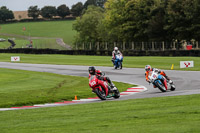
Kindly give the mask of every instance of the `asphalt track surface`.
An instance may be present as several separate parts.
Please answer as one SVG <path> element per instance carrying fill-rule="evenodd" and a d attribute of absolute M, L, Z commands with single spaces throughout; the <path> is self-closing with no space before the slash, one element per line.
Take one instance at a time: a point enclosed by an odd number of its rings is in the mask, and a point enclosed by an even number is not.
<path fill-rule="evenodd" d="M 148 89 L 147 91 L 128 96 L 119 98 L 118 100 L 134 99 L 143 98 L 159 97 L 168 96 L 187 95 L 196 94 L 200 94 L 200 81 L 199 74 L 200 76 L 200 71 L 181 71 L 169 70 L 165 70 L 165 72 L 174 82 L 176 86 L 176 90 L 172 91 L 162 92 L 156 88 L 153 88 L 153 86 L 146 82 L 144 73 L 145 73 L 144 69 L 138 68 L 123 68 L 121 71 L 120 69 L 116 70 L 112 67 L 107 67 L 95 66 L 96 68 L 106 73 L 106 76 L 110 77 L 111 80 L 121 82 L 130 83 L 139 85 L 144 86 Z M 84 66 L 64 65 L 60 65 L 38 64 L 32 64 L 18 63 L 0 62 L 0 68 L 5 68 L 14 69 L 25 70 L 42 72 L 57 73 L 55 74 L 70 75 L 75 76 L 88 77 L 88 67 L 90 66 Z M 91 93 L 90 89 L 88 92 Z"/>

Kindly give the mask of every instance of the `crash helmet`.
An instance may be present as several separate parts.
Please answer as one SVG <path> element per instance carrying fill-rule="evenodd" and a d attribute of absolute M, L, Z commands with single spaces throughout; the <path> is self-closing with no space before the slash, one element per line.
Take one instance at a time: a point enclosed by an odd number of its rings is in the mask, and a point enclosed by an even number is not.
<path fill-rule="evenodd" d="M 118 51 L 118 47 L 114 47 L 114 51 L 118 52 L 116 51 Z"/>
<path fill-rule="evenodd" d="M 145 71 L 150 71 L 151 70 L 151 66 L 150 65 L 146 65 L 145 67 Z"/>
<path fill-rule="evenodd" d="M 90 66 L 92 67 L 89 67 L 88 72 L 89 70 L 89 74 L 94 75 L 95 75 L 95 72 L 96 70 L 94 66 Z"/>

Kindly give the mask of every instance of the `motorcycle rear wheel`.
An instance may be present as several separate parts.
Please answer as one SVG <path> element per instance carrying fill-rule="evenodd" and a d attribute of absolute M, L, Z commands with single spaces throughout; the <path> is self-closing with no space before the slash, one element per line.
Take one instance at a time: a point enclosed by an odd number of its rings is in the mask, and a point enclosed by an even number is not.
<path fill-rule="evenodd" d="M 106 100 L 106 94 L 103 88 L 101 86 L 102 91 L 101 92 L 99 88 L 98 87 L 95 91 L 96 95 L 102 100 Z"/>

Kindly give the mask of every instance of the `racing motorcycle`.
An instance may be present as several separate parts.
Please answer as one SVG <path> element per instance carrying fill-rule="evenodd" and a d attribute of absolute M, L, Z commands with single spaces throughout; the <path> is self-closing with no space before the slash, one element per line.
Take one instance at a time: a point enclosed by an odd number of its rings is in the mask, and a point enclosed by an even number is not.
<path fill-rule="evenodd" d="M 97 96 L 102 100 L 106 100 L 106 99 L 111 97 L 118 98 L 120 97 L 120 93 L 118 89 L 115 86 L 111 91 L 111 86 L 109 86 L 107 82 L 102 80 L 100 80 L 95 76 L 97 75 L 92 75 L 89 80 L 89 85 L 92 89 L 93 92 L 96 93 Z"/>
<path fill-rule="evenodd" d="M 119 54 L 115 56 L 114 64 L 114 68 L 117 69 L 118 68 L 122 69 L 123 56 Z"/>
<path fill-rule="evenodd" d="M 148 76 L 150 83 L 151 83 L 157 87 L 163 92 L 166 92 L 168 90 L 174 91 L 176 88 L 172 81 L 171 80 L 167 80 L 163 75 L 159 74 L 157 73 L 159 72 L 151 71 Z"/>

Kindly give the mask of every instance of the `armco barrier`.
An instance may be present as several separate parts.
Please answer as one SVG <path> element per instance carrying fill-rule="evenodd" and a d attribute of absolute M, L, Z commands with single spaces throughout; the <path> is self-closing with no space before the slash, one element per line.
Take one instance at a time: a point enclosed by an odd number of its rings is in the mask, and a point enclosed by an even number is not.
<path fill-rule="evenodd" d="M 106 55 L 110 56 L 112 55 L 112 51 L 102 50 L 96 51 L 98 50 L 66 50 L 48 49 L 44 49 L 26 48 L 19 48 L 15 49 L 0 49 L 0 53 L 16 53 L 33 54 L 59 54 L 76 55 L 93 55 L 106 56 Z M 148 51 L 130 50 L 124 50 L 122 52 L 124 56 L 200 56 L 200 50 L 175 50 L 157 51 Z"/>

